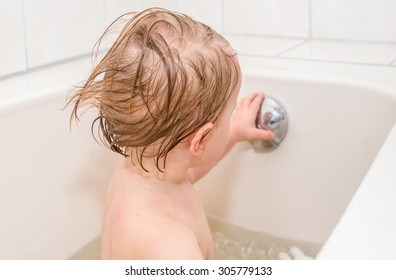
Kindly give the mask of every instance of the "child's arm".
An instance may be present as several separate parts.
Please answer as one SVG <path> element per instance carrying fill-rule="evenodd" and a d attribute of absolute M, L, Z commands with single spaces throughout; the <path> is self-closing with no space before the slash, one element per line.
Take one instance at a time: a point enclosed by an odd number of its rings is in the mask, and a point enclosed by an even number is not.
<path fill-rule="evenodd" d="M 220 161 L 232 148 L 237 142 L 254 140 L 255 139 L 270 140 L 274 138 L 274 134 L 270 131 L 259 129 L 255 126 L 256 117 L 262 102 L 265 97 L 263 93 L 254 93 L 237 101 L 236 107 L 231 119 L 230 128 L 230 135 L 228 143 L 223 154 L 218 161 Z M 200 179 L 209 172 L 216 163 L 214 164 L 200 167 L 189 170 L 189 178 L 192 184 Z"/>

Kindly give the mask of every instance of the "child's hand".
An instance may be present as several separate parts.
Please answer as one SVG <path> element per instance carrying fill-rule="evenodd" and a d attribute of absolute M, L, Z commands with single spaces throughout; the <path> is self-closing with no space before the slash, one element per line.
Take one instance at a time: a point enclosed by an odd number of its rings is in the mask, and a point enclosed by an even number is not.
<path fill-rule="evenodd" d="M 256 126 L 256 118 L 261 105 L 265 97 L 263 93 L 253 93 L 248 96 L 238 100 L 236 107 L 231 120 L 231 134 L 235 142 L 244 141 L 248 141 L 258 139 L 267 140 L 271 140 L 275 137 L 272 131 L 259 129 Z"/>

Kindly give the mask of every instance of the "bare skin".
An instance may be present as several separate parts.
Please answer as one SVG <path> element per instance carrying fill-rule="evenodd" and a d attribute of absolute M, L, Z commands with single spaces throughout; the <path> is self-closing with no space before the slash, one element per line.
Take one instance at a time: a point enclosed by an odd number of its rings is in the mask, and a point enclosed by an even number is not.
<path fill-rule="evenodd" d="M 242 99 L 236 105 L 236 101 L 240 86 L 240 81 L 239 85 L 228 102 L 218 121 L 214 124 L 208 123 L 186 141 L 180 144 L 168 154 L 167 165 L 164 173 L 159 172 L 149 159 L 144 163 L 150 172 L 144 172 L 139 165 L 133 165 L 127 157 L 115 173 L 110 183 L 106 200 L 101 245 L 102 259 L 214 259 L 214 253 L 211 234 L 208 225 L 203 207 L 195 191 L 193 184 L 202 177 L 228 153 L 236 142 L 254 139 L 273 139 L 273 133 L 256 129 L 255 120 L 260 104 L 264 98 L 264 94 L 252 94 Z M 209 131 L 208 136 L 204 136 Z"/>

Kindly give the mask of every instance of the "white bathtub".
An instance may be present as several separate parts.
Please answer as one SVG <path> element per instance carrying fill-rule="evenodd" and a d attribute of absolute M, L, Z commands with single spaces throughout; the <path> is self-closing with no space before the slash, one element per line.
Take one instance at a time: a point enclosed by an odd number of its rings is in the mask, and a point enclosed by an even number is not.
<path fill-rule="evenodd" d="M 262 58 L 240 57 L 245 74 L 241 95 L 253 91 L 263 91 L 276 98 L 284 105 L 289 117 L 289 131 L 282 145 L 272 153 L 262 154 L 253 152 L 249 143 L 241 143 L 205 178 L 197 186 L 208 213 L 250 230 L 261 231 L 285 238 L 324 244 L 317 258 L 391 258 L 396 259 L 396 128 L 396 68 L 333 64 Z M 0 82 L 0 126 L 2 130 L 0 165 L 1 169 L 0 184 L 0 259 L 66 259 L 100 234 L 102 203 L 108 179 L 121 158 L 95 143 L 90 134 L 89 116 L 84 118 L 82 123 L 70 133 L 68 127 L 69 112 L 61 110 L 69 86 L 87 73 L 89 66 L 86 60 Z"/>

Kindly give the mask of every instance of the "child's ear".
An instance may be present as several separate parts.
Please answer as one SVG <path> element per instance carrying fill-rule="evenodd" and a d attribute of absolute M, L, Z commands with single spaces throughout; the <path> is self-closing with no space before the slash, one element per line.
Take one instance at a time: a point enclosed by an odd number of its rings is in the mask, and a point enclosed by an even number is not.
<path fill-rule="evenodd" d="M 193 136 L 190 141 L 190 151 L 192 155 L 197 156 L 197 157 L 201 155 L 204 148 L 203 138 L 205 137 L 213 127 L 213 123 L 211 122 L 204 124 Z"/>

